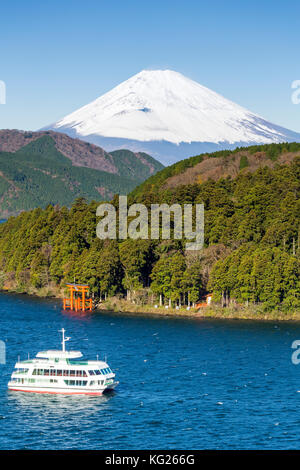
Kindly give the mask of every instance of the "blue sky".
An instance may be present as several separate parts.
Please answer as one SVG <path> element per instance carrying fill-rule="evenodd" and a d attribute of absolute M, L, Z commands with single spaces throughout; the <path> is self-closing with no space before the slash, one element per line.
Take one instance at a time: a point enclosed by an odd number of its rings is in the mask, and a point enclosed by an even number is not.
<path fill-rule="evenodd" d="M 291 129 L 300 132 L 300 105 L 293 105 L 291 99 L 291 83 L 295 80 L 300 80 L 300 1 L 252 0 L 235 1 L 153 0 L 148 2 L 139 0 L 87 0 L 17 1 L 1 2 L 0 25 L 0 80 L 5 81 L 7 89 L 7 104 L 0 106 L 0 128 L 37 129 L 51 123 L 96 98 L 124 80 L 144 69 L 169 68 L 180 72 L 273 122 Z"/>

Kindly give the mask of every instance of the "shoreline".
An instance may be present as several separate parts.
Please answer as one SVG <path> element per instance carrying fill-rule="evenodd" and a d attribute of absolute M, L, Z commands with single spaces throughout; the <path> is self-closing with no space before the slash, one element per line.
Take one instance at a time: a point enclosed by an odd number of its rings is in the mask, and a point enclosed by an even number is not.
<path fill-rule="evenodd" d="M 154 308 L 154 306 L 148 305 L 136 305 L 124 300 L 117 300 L 109 299 L 96 307 L 95 311 L 99 312 L 103 311 L 108 312 L 123 313 L 139 315 L 147 314 L 155 316 L 167 317 L 168 316 L 183 318 L 213 319 L 234 320 L 271 321 L 287 321 L 300 322 L 300 311 L 296 312 L 282 312 L 278 311 L 268 312 L 264 312 L 251 308 L 234 308 L 230 307 L 224 308 L 216 306 L 212 307 L 203 307 L 199 309 L 193 308 L 189 310 L 185 308 L 178 309 L 172 308 L 167 309 L 163 307 Z"/>
<path fill-rule="evenodd" d="M 277 321 L 300 322 L 300 311 L 292 312 L 284 312 L 278 311 L 264 312 L 259 309 L 259 306 L 241 307 L 223 307 L 216 306 L 212 307 L 192 308 L 188 310 L 185 308 L 176 309 L 176 308 L 155 307 L 152 305 L 140 305 L 134 304 L 124 299 L 120 299 L 113 297 L 107 300 L 97 304 L 92 311 L 95 313 L 108 312 L 129 314 L 138 316 L 148 314 L 153 316 L 164 317 L 190 318 L 207 319 L 236 320 L 267 321 Z M 24 295 L 38 299 L 50 299 L 62 301 L 63 295 L 62 290 L 56 287 L 55 289 L 51 289 L 46 292 L 45 290 L 41 291 L 33 290 L 28 292 L 11 289 L 0 289 L 0 293 L 22 295 Z"/>

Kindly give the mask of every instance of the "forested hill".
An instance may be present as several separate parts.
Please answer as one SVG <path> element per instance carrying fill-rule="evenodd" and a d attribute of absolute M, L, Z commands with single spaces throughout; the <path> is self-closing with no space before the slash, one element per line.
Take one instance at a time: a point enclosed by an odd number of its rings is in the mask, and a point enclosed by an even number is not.
<path fill-rule="evenodd" d="M 197 183 L 201 183 L 210 179 L 216 180 L 228 177 L 234 178 L 242 172 L 253 172 L 260 168 L 267 167 L 273 168 L 277 165 L 287 164 L 291 162 L 295 157 L 300 156 L 300 143 L 283 143 L 279 144 L 257 145 L 246 147 L 241 147 L 234 150 L 224 150 L 212 153 L 207 153 L 186 159 L 165 168 L 149 178 L 139 186 L 133 190 L 132 195 L 135 199 L 143 198 L 145 194 L 155 193 L 182 185 Z"/>
<path fill-rule="evenodd" d="M 24 213 L 0 225 L 0 280 L 3 287 L 27 291 L 42 289 L 46 292 L 56 285 L 62 285 L 75 277 L 77 281 L 88 283 L 96 296 L 123 294 L 127 291 L 136 303 L 158 301 L 160 293 L 167 304 L 171 298 L 172 304 L 198 300 L 206 293 L 212 291 L 214 301 L 226 305 L 255 305 L 264 310 L 296 311 L 300 309 L 300 233 L 299 229 L 300 213 L 300 157 L 295 156 L 287 163 L 270 165 L 251 171 L 243 170 L 234 178 L 229 177 L 167 187 L 158 191 L 138 191 L 138 196 L 131 195 L 148 206 L 152 203 L 205 203 L 205 249 L 194 256 L 185 252 L 185 241 L 147 240 L 102 241 L 96 238 L 96 203 L 88 203 L 83 200 L 76 201 L 70 210 L 51 206 L 44 210 L 38 209 Z M 282 155 L 282 147 L 278 144 L 278 154 Z M 182 162 L 183 169 L 187 167 L 187 162 Z M 292 151 L 288 147 L 284 153 Z M 265 152 L 269 151 L 268 147 L 264 147 Z"/>
<path fill-rule="evenodd" d="M 44 208 L 49 204 L 58 204 L 70 206 L 76 197 L 85 197 L 89 200 L 98 200 L 109 199 L 116 193 L 126 194 L 139 184 L 164 166 L 148 155 L 124 150 L 107 153 L 101 148 L 79 140 L 71 138 L 63 134 L 52 132 L 40 132 L 0 131 L 0 218 L 6 218 L 10 215 L 15 215 L 22 211 L 40 207 Z"/>

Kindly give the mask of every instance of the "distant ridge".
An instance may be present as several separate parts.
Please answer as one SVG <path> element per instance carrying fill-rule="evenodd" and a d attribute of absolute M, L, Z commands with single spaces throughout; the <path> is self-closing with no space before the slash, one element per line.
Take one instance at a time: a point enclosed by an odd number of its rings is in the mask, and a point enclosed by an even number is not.
<path fill-rule="evenodd" d="M 38 139 L 43 136 L 48 135 L 54 140 L 57 150 L 71 160 L 74 166 L 82 166 L 125 176 L 124 170 L 127 176 L 132 176 L 138 179 L 144 179 L 159 170 L 163 168 L 163 165 L 147 154 L 138 152 L 134 153 L 123 148 L 121 153 L 118 151 L 109 153 L 99 146 L 84 142 L 77 138 L 73 138 L 60 132 L 48 131 L 40 131 L 0 130 L 0 151 L 9 152 L 15 152 L 24 146 Z M 144 165 L 144 171 L 141 169 Z"/>
<path fill-rule="evenodd" d="M 134 153 L 128 150 L 119 150 L 109 153 L 94 145 L 70 137 L 61 133 L 49 131 L 37 132 L 24 132 L 16 130 L 0 130 L 0 219 L 15 215 L 22 211 L 39 207 L 44 208 L 49 204 L 70 206 L 76 198 L 83 197 L 89 200 L 110 200 L 115 193 L 125 194 L 157 171 L 163 168 L 161 164 L 147 154 L 141 153 Z"/>

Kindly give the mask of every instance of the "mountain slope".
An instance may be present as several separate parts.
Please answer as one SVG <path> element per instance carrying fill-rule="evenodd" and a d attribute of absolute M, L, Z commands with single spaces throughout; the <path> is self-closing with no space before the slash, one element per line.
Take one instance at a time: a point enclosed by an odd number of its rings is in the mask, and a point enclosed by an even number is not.
<path fill-rule="evenodd" d="M 157 194 L 162 191 L 184 185 L 196 184 L 200 184 L 210 179 L 215 181 L 229 177 L 235 178 L 242 172 L 248 172 L 252 173 L 261 168 L 266 167 L 273 168 L 278 165 L 289 164 L 296 158 L 300 156 L 300 143 L 284 143 L 282 144 L 269 144 L 238 148 L 232 151 L 225 150 L 209 154 L 203 154 L 183 160 L 164 169 L 151 177 L 133 190 L 130 196 L 134 199 L 140 200 L 152 194 Z"/>
<path fill-rule="evenodd" d="M 49 204 L 57 204 L 70 206 L 77 197 L 84 197 L 88 200 L 97 200 L 110 199 L 116 193 L 126 194 L 150 174 L 154 173 L 162 165 L 147 155 L 134 154 L 129 151 L 123 151 L 128 153 L 125 157 L 119 152 L 112 155 L 97 147 L 59 134 L 55 135 L 53 133 L 38 135 L 17 132 L 15 141 L 9 132 L 5 131 L 6 139 L 3 138 L 4 132 L 0 131 L 0 149 L 19 149 L 13 152 L 0 151 L 0 218 L 6 218 L 11 215 L 15 215 L 24 210 L 28 210 L 37 207 L 45 207 Z M 103 167 L 105 171 L 95 168 L 88 167 L 88 165 Z M 24 139 L 31 141 L 23 147 Z M 58 151 L 58 147 L 63 151 Z"/>
<path fill-rule="evenodd" d="M 89 104 L 68 115 L 49 127 L 91 142 L 95 142 L 104 145 L 106 149 L 125 147 L 135 151 L 149 151 L 163 162 L 173 162 L 195 153 L 256 143 L 267 143 L 289 141 L 300 141 L 300 135 L 271 123 L 242 107 L 228 100 L 211 90 L 187 78 L 179 73 L 169 70 L 158 70 L 154 71 L 143 71 L 124 82 Z"/>
<path fill-rule="evenodd" d="M 128 177 L 137 180 L 143 180 L 163 168 L 162 164 L 150 156 L 144 153 L 136 153 L 126 150 L 108 153 L 101 147 L 76 139 L 72 138 L 67 135 L 60 132 L 47 131 L 31 132 L 27 132 L 16 130 L 0 130 L 0 151 L 9 152 L 15 152 L 26 145 L 38 139 L 43 136 L 48 135 L 53 139 L 56 149 L 66 157 L 69 158 L 74 166 L 81 166 L 106 171 L 110 173 Z"/>

